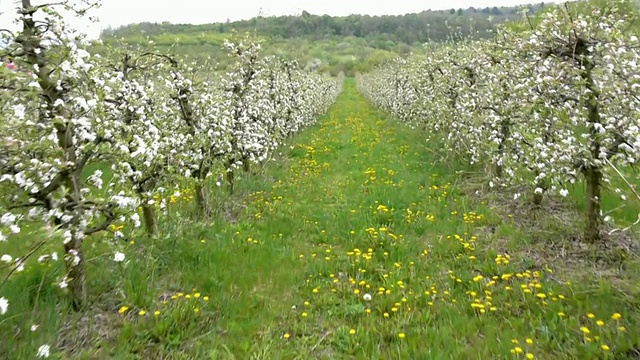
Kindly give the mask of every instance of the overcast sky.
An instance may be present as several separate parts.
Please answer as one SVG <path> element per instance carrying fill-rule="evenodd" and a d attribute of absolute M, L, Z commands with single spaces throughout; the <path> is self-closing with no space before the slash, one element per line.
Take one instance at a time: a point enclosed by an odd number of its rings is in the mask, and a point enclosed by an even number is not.
<path fill-rule="evenodd" d="M 141 22 L 162 22 L 199 24 L 232 20 L 247 19 L 258 15 L 261 9 L 265 15 L 287 15 L 298 14 L 305 10 L 313 14 L 345 15 L 354 14 L 385 15 L 394 15 L 417 12 L 425 10 L 477 7 L 510 6 L 542 1 L 510 0 L 449 0 L 429 1 L 407 0 L 322 0 L 293 1 L 279 0 L 235 0 L 227 1 L 205 0 L 102 0 L 102 7 L 91 13 L 100 18 L 100 23 L 81 27 L 93 37 L 97 35 L 102 28 Z M 6 27 L 16 13 L 13 9 L 18 0 L 0 0 L 0 20 L 0 27 Z M 33 0 L 35 4 L 43 1 Z M 75 20 L 73 24 L 81 24 Z"/>

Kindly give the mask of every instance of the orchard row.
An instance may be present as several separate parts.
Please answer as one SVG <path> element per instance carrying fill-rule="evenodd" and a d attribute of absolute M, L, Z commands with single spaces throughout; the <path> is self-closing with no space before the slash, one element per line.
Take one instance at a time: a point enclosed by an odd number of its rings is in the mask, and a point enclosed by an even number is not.
<path fill-rule="evenodd" d="M 482 42 L 467 42 L 431 47 L 426 53 L 395 61 L 358 78 L 359 89 L 374 103 L 410 125 L 423 130 L 432 138 L 443 139 L 446 152 L 463 156 L 471 165 L 490 168 L 491 178 L 489 184 L 493 187 L 508 187 L 514 185 L 528 185 L 531 189 L 531 200 L 540 206 L 545 194 L 568 196 L 570 184 L 585 181 L 587 206 L 585 239 L 596 243 L 601 237 L 602 223 L 611 219 L 601 211 L 602 191 L 607 188 L 621 194 L 621 200 L 625 200 L 624 192 L 635 193 L 629 169 L 640 161 L 640 42 L 634 32 L 635 11 L 627 1 L 609 1 L 606 6 L 595 6 L 584 3 L 556 7 L 546 13 L 525 22 L 522 29 L 502 29 L 494 39 Z"/>
<path fill-rule="evenodd" d="M 81 45 L 83 37 L 70 31 L 52 8 L 31 6 L 28 1 L 20 11 L 21 32 L 5 36 L 6 48 L 0 51 L 3 62 L 12 64 L 0 68 L 0 185 L 0 241 L 22 241 L 27 233 L 49 226 L 64 247 L 67 275 L 59 280 L 61 287 L 68 288 L 76 306 L 83 305 L 86 293 L 82 244 L 93 235 L 111 232 L 117 237 L 122 235 L 113 224 L 145 225 L 148 233 L 154 235 L 158 230 L 158 212 L 166 207 L 165 199 L 176 190 L 176 184 L 193 187 L 199 210 L 204 217 L 209 216 L 208 183 L 226 181 L 233 190 L 234 172 L 265 161 L 286 138 L 314 122 L 334 100 L 341 89 L 342 80 L 304 71 L 294 62 L 261 55 L 260 45 L 249 40 L 224 44 L 234 63 L 220 75 L 209 69 L 151 50 L 110 49 L 93 55 Z M 4 254 L 2 258 L 17 270 L 24 266 L 25 254 Z"/>

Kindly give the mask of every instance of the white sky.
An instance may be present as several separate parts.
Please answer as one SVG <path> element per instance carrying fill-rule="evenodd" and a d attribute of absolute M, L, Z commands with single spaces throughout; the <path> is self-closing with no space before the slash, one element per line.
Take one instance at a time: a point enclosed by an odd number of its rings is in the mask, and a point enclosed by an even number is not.
<path fill-rule="evenodd" d="M 266 15 L 287 15 L 298 14 L 305 10 L 313 14 L 345 15 L 354 14 L 385 15 L 394 15 L 417 12 L 428 10 L 476 7 L 510 6 L 531 3 L 538 3 L 542 0 L 450 0 L 430 1 L 408 0 L 321 0 L 296 1 L 276 0 L 236 0 L 226 1 L 204 0 L 102 0 L 102 7 L 90 13 L 100 18 L 100 23 L 88 25 L 78 20 L 70 21 L 74 26 L 81 28 L 92 37 L 97 36 L 102 28 L 142 22 L 162 22 L 199 24 L 251 18 L 258 15 L 261 8 Z M 15 15 L 14 9 L 18 0 L 0 0 L 0 28 L 9 27 Z M 33 0 L 35 4 L 42 3 L 42 0 Z M 546 4 L 555 1 L 547 0 Z"/>

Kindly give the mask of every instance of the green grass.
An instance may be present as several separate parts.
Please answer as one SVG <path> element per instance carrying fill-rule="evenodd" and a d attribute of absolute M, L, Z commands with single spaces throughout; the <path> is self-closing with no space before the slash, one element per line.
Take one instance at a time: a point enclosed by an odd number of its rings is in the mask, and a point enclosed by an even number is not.
<path fill-rule="evenodd" d="M 163 237 L 152 241 L 141 237 L 126 246 L 127 263 L 111 263 L 107 245 L 87 243 L 92 305 L 85 313 L 66 315 L 64 294 L 41 275 L 61 273 L 55 266 L 34 265 L 13 277 L 0 291 L 10 302 L 10 312 L 0 319 L 0 353 L 16 359 L 32 359 L 39 344 L 52 344 L 55 358 L 102 359 L 194 359 L 342 359 L 523 359 L 529 353 L 540 359 L 632 358 L 638 351 L 640 308 L 640 267 L 635 257 L 627 256 L 615 263 L 593 264 L 589 258 L 568 262 L 558 261 L 553 246 L 581 233 L 575 222 L 555 222 L 540 214 L 535 222 L 531 213 L 510 211 L 503 196 L 478 198 L 457 172 L 465 167 L 434 161 L 437 144 L 426 144 L 422 135 L 378 114 L 356 91 L 353 81 L 348 79 L 344 92 L 320 123 L 294 138 L 277 161 L 270 162 L 256 174 L 239 179 L 237 195 L 224 199 L 214 222 L 206 224 L 191 220 L 188 194 L 162 221 Z M 32 323 L 41 324 L 35 333 L 28 330 Z"/>

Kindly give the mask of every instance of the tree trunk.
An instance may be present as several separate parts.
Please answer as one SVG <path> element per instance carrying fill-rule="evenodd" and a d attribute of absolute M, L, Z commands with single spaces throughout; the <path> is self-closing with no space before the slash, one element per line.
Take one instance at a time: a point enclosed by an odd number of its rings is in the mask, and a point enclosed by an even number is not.
<path fill-rule="evenodd" d="M 509 121 L 504 118 L 501 113 L 498 112 L 498 110 L 494 110 L 497 114 L 503 117 L 500 122 L 500 142 L 498 146 L 498 153 L 502 161 L 504 159 L 505 149 L 505 142 L 508 138 L 510 134 L 510 126 Z M 504 168 L 502 164 L 496 164 L 495 174 L 498 179 L 503 177 Z"/>
<path fill-rule="evenodd" d="M 533 202 L 534 207 L 536 208 L 540 208 L 542 204 L 544 195 L 547 190 L 548 190 L 548 185 L 547 187 L 548 181 L 545 179 L 540 179 L 536 181 L 536 188 L 539 188 L 543 190 L 539 193 L 534 191 Z M 535 171 L 536 178 L 540 175 L 540 171 Z"/>
<path fill-rule="evenodd" d="M 234 191 L 234 171 L 231 167 L 230 169 L 228 169 L 226 174 L 226 178 L 229 188 L 229 194 L 232 195 L 233 195 Z"/>
<path fill-rule="evenodd" d="M 501 178 L 503 177 L 503 166 L 499 164 L 496 163 L 494 171 L 495 173 L 495 177 L 500 179 Z"/>
<path fill-rule="evenodd" d="M 534 193 L 533 200 L 533 205 L 537 208 L 541 207 L 543 199 L 543 193 Z"/>
<path fill-rule="evenodd" d="M 209 218 L 211 214 L 211 209 L 209 205 L 208 198 L 207 190 L 205 186 L 204 186 L 202 182 L 198 182 L 195 186 L 195 191 L 197 210 L 199 215 L 205 218 Z"/>
<path fill-rule="evenodd" d="M 152 237 L 158 234 L 158 221 L 157 214 L 153 205 L 145 204 L 142 207 L 143 213 L 143 217 L 147 234 Z"/>
<path fill-rule="evenodd" d="M 86 276 L 85 271 L 85 267 L 81 245 L 81 240 L 76 240 L 75 238 L 65 245 L 65 251 L 68 257 L 65 262 L 68 280 L 68 287 L 72 303 L 72 306 L 75 311 L 79 311 L 85 306 L 87 299 Z M 79 260 L 77 264 L 75 263 L 76 259 L 76 255 Z M 73 237 L 77 236 L 74 232 Z"/>
<path fill-rule="evenodd" d="M 250 163 L 248 157 L 243 157 L 242 161 L 243 165 L 243 170 L 245 173 L 249 173 L 250 171 Z"/>
<path fill-rule="evenodd" d="M 600 240 L 601 208 L 601 186 L 602 174 L 598 169 L 589 167 L 584 173 L 586 180 L 586 189 L 587 203 L 586 216 L 585 241 L 591 243 L 595 243 Z"/>
<path fill-rule="evenodd" d="M 590 243 L 595 243 L 600 240 L 601 208 L 601 186 L 603 174 L 600 167 L 590 164 L 585 164 L 583 171 L 586 181 L 587 210 L 586 215 L 585 240 Z M 601 122 L 599 111 L 599 98 L 600 92 L 594 83 L 592 71 L 595 66 L 589 62 L 584 63 L 584 69 L 582 76 L 586 81 L 586 87 L 589 91 L 587 98 L 586 106 L 588 113 L 588 120 L 591 125 L 590 134 L 590 146 L 592 159 L 597 159 L 600 155 L 601 144 L 597 136 L 597 132 L 595 129 L 595 124 L 600 124 Z"/>

